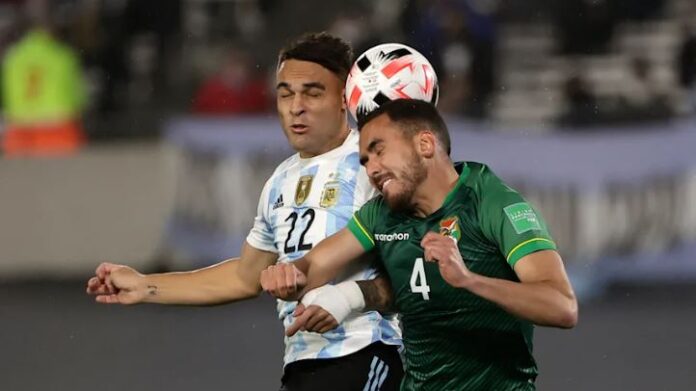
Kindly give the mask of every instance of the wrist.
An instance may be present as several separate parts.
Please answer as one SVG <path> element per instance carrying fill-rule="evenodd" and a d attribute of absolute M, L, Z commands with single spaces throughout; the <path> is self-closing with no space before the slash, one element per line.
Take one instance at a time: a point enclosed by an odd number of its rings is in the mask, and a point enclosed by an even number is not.
<path fill-rule="evenodd" d="M 465 277 L 461 279 L 457 287 L 461 289 L 465 289 L 471 291 L 475 291 L 477 286 L 481 284 L 481 276 L 470 271 Z"/>
<path fill-rule="evenodd" d="M 348 302 L 352 311 L 362 311 L 365 307 L 365 302 L 363 293 L 356 281 L 344 281 L 344 282 L 337 284 L 336 287 L 343 295 Z"/>
<path fill-rule="evenodd" d="M 159 293 L 160 288 L 158 282 L 153 278 L 149 275 L 137 274 L 135 286 L 137 291 L 140 293 L 139 296 L 142 297 L 142 302 L 149 303 L 159 303 Z"/>
<path fill-rule="evenodd" d="M 365 301 L 361 290 L 355 281 L 346 281 L 336 285 L 325 285 L 309 291 L 302 298 L 301 302 L 306 306 L 313 305 L 317 305 L 330 314 L 339 324 L 353 312 L 360 311 L 365 307 Z"/>

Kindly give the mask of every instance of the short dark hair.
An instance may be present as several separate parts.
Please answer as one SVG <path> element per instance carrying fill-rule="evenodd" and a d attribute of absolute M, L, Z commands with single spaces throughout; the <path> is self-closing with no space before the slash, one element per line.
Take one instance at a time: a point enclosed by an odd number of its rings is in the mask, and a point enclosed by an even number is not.
<path fill-rule="evenodd" d="M 385 103 L 368 114 L 358 119 L 358 129 L 361 130 L 369 122 L 382 114 L 386 114 L 392 122 L 398 123 L 399 127 L 404 131 L 405 135 L 413 135 L 417 132 L 423 130 L 428 130 L 432 131 L 442 144 L 448 155 L 450 155 L 451 149 L 451 143 L 447 126 L 443 119 L 433 104 L 425 101 L 413 99 L 396 99 Z"/>
<path fill-rule="evenodd" d="M 281 49 L 278 60 L 278 66 L 287 60 L 296 60 L 313 62 L 320 65 L 335 74 L 345 83 L 352 64 L 353 56 L 353 51 L 351 47 L 347 42 L 340 38 L 325 32 L 319 33 L 308 33 L 291 42 Z"/>

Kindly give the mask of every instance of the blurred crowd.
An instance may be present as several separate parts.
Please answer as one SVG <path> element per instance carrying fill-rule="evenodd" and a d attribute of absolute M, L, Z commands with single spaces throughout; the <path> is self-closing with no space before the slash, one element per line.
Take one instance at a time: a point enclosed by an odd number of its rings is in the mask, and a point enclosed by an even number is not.
<path fill-rule="evenodd" d="M 506 83 L 505 69 L 516 66 L 505 47 L 507 25 L 550 25 L 554 50 L 535 60 L 550 63 L 561 57 L 573 65 L 576 58 L 603 58 L 617 54 L 617 31 L 626 24 L 670 23 L 679 27 L 678 43 L 669 51 L 670 70 L 655 64 L 653 57 L 634 52 L 620 69 L 623 87 L 606 94 L 580 65 L 564 67 L 558 87 L 561 101 L 551 120 L 561 125 L 573 126 L 661 119 L 688 113 L 696 107 L 696 32 L 692 17 L 674 15 L 674 3 L 686 4 L 685 15 L 694 15 L 689 0 L 569 0 L 559 4 L 544 0 L 531 1 L 523 7 L 511 0 L 385 0 L 348 2 L 310 0 L 292 5 L 278 0 L 198 1 L 172 0 L 1 0 L 0 5 L 0 48 L 4 149 L 21 151 L 24 146 L 54 145 L 60 152 L 74 150 L 88 140 L 156 136 L 163 119 L 175 115 L 238 115 L 270 113 L 274 110 L 273 78 L 275 59 L 272 55 L 287 38 L 303 31 L 326 30 L 340 35 L 353 44 L 357 55 L 376 43 L 397 41 L 414 47 L 429 58 L 440 78 L 440 109 L 447 114 L 494 121 L 504 94 L 524 91 Z M 38 132 L 37 128 L 51 127 L 54 137 Z"/>

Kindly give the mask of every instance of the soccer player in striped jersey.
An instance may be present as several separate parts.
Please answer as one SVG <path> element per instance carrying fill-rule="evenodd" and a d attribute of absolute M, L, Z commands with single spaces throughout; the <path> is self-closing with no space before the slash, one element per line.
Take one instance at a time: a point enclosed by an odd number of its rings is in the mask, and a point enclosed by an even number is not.
<path fill-rule="evenodd" d="M 376 194 L 359 162 L 358 133 L 348 127 L 343 90 L 352 61 L 352 50 L 344 41 L 327 33 L 306 35 L 280 51 L 277 73 L 277 108 L 284 133 L 296 153 L 279 165 L 264 187 L 259 200 L 257 216 L 239 258 L 227 260 L 210 267 L 189 272 L 143 275 L 124 265 L 102 264 L 88 283 L 87 292 L 96 295 L 99 302 L 130 304 L 142 302 L 201 305 L 235 301 L 255 297 L 261 292 L 260 273 L 269 265 L 294 262 L 325 238 L 345 227 L 355 211 Z M 363 300 L 362 290 L 388 293 L 388 283 L 379 276 L 373 260 L 365 257 L 329 284 L 306 294 L 300 307 L 296 301 L 278 300 L 279 316 L 286 327 L 292 324 L 296 314 L 310 315 L 319 320 L 304 330 L 327 331 L 323 334 L 301 331 L 285 338 L 284 372 L 281 391 L 324 391 L 329 384 L 332 390 L 397 390 L 404 372 L 400 358 L 401 333 L 394 315 L 383 315 L 375 310 L 384 309 L 385 303 Z"/>
<path fill-rule="evenodd" d="M 262 287 L 276 296 L 290 298 L 334 276 L 354 259 L 367 252 L 377 252 L 391 280 L 396 309 L 400 313 L 404 335 L 406 373 L 401 390 L 534 390 L 537 368 L 532 354 L 533 324 L 571 329 L 577 322 L 577 302 L 554 243 L 541 216 L 515 191 L 503 183 L 486 165 L 472 162 L 453 163 L 450 157 L 450 141 L 445 123 L 432 105 L 421 101 L 397 100 L 384 104 L 361 121 L 360 147 L 361 161 L 381 195 L 365 204 L 353 217 L 346 228 L 327 239 L 294 264 L 271 266 L 261 274 Z M 301 315 L 296 321 L 305 322 Z"/>

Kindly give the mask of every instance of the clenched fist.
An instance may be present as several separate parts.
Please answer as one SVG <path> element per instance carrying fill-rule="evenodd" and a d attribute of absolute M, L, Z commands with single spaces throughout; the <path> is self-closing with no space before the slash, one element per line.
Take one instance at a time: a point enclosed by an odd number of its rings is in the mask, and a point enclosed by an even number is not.
<path fill-rule="evenodd" d="M 298 300 L 301 290 L 306 286 L 307 280 L 305 274 L 298 269 L 291 263 L 282 263 L 270 266 L 261 273 L 260 282 L 263 290 L 275 297 L 284 300 L 291 301 Z"/>
<path fill-rule="evenodd" d="M 440 272 L 445 281 L 452 286 L 458 288 L 465 288 L 472 277 L 472 273 L 465 265 L 455 240 L 450 237 L 434 232 L 428 232 L 421 241 L 421 246 L 424 250 L 424 257 L 427 262 L 437 262 Z"/>
<path fill-rule="evenodd" d="M 95 276 L 88 280 L 86 290 L 87 294 L 96 295 L 96 302 L 111 304 L 134 304 L 142 302 L 147 294 L 147 288 L 142 282 L 144 276 L 133 269 L 127 266 L 109 263 L 102 263 L 97 268 L 95 272 Z"/>

